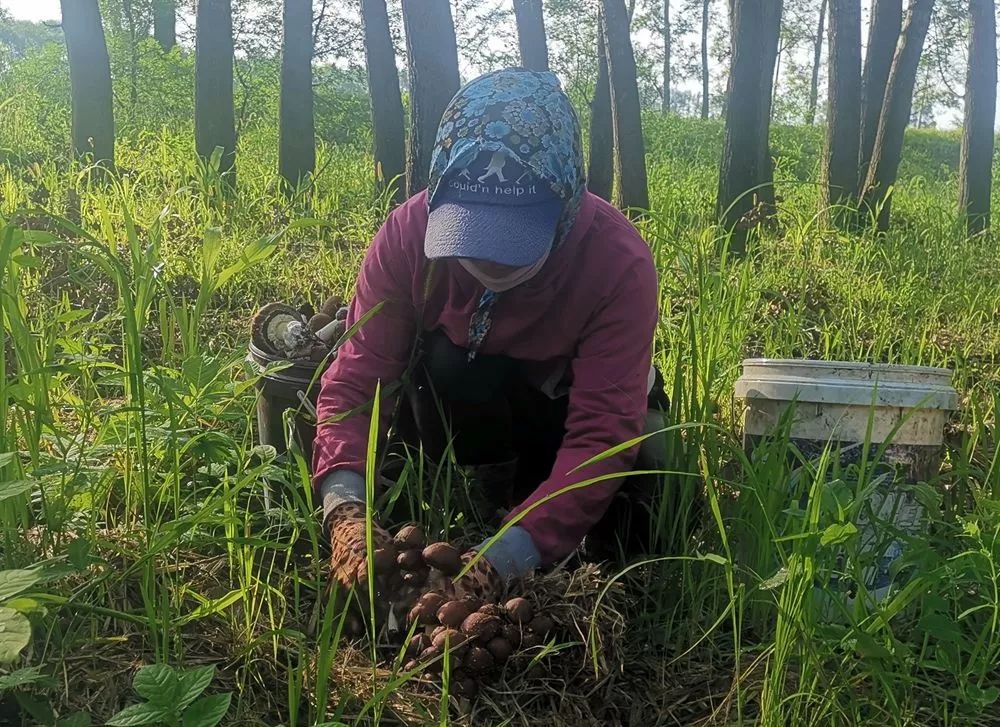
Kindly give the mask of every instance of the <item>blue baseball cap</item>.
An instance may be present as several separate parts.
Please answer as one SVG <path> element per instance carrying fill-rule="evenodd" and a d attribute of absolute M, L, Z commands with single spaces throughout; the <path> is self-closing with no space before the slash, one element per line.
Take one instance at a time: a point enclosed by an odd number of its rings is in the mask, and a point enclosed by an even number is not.
<path fill-rule="evenodd" d="M 431 202 L 425 240 L 425 254 L 430 259 L 456 257 L 475 259 L 516 267 L 532 266 L 553 247 L 566 201 L 554 192 L 551 185 L 523 164 L 505 148 L 493 151 L 482 150 L 467 164 L 449 167 L 437 185 Z"/>

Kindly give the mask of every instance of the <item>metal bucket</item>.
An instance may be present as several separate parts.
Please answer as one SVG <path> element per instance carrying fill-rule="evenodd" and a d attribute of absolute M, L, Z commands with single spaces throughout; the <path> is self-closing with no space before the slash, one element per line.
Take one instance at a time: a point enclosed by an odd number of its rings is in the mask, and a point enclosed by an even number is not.
<path fill-rule="evenodd" d="M 306 359 L 289 361 L 266 353 L 250 343 L 247 361 L 263 375 L 257 381 L 257 408 L 258 440 L 260 444 L 273 446 L 279 455 L 287 452 L 290 436 L 294 438 L 307 464 L 311 467 L 313 444 L 315 437 L 315 425 L 306 415 L 316 404 L 320 388 L 318 369 L 323 365 Z M 292 426 L 286 432 L 285 411 L 293 410 Z M 266 372 L 267 367 L 277 364 L 289 364 L 274 372 Z M 266 493 L 267 507 L 274 501 L 270 493 Z"/>
<path fill-rule="evenodd" d="M 872 465 L 885 465 L 896 475 L 883 478 L 864 508 L 875 516 L 856 521 L 862 551 L 873 557 L 876 565 L 865 573 L 866 586 L 876 600 L 883 599 L 892 588 L 892 564 L 903 555 L 904 543 L 897 539 L 888 543 L 877 527 L 877 522 L 891 522 L 896 531 L 908 537 L 926 533 L 926 511 L 907 485 L 932 480 L 939 471 L 943 454 L 944 431 L 950 412 L 958 408 L 958 396 L 951 384 L 951 371 L 939 368 L 811 360 L 749 359 L 743 363 L 743 374 L 736 384 L 735 397 L 745 403 L 744 442 L 749 451 L 786 420 L 793 445 L 808 458 L 816 458 L 829 446 L 841 465 L 858 464 L 866 450 Z M 881 457 L 873 461 L 881 448 Z"/>

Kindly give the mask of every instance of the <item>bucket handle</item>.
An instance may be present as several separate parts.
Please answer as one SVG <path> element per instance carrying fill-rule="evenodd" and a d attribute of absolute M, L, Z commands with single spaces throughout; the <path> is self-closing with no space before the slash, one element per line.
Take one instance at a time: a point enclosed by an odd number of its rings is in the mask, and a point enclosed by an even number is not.
<path fill-rule="evenodd" d="M 314 420 L 318 421 L 318 411 L 301 389 L 296 391 L 296 395 L 300 403 L 300 406 L 306 410 L 312 416 Z"/>

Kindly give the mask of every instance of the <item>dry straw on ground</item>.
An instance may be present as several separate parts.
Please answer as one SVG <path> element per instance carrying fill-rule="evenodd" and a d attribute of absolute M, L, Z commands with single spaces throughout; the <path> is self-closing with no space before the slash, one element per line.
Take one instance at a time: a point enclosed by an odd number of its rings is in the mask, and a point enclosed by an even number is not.
<path fill-rule="evenodd" d="M 729 722 L 732 658 L 720 653 L 680 659 L 648 644 L 644 635 L 629 628 L 633 597 L 627 584 L 611 581 L 610 572 L 590 563 L 534 577 L 526 586 L 534 601 L 554 618 L 559 626 L 550 643 L 511 660 L 495 683 L 483 690 L 476 701 L 452 698 L 447 705 L 452 725 L 510 724 L 515 725 L 705 725 Z M 287 638 L 273 639 L 264 617 L 252 634 L 241 632 L 244 605 L 238 601 L 222 612 L 175 627 L 169 648 L 176 666 L 216 665 L 217 675 L 211 691 L 234 690 L 231 724 L 279 725 L 288 718 L 288 663 L 307 663 L 301 715 L 316 692 L 316 645 Z M 60 674 L 62 711 L 85 709 L 98 721 L 137 699 L 130 686 L 135 669 L 155 661 L 146 625 L 83 607 L 66 609 L 62 627 L 80 632 L 73 652 L 64 654 Z M 364 639 L 342 642 L 327 675 L 331 715 L 337 707 L 346 722 L 372 723 L 369 701 L 397 677 L 392 664 L 400 647 L 385 642 L 377 646 L 378 663 L 373 666 L 369 644 Z M 95 566 L 87 580 L 100 579 L 110 569 L 127 577 L 108 580 L 106 609 L 141 615 L 137 577 L 129 575 L 140 550 L 135 539 L 105 532 L 101 554 L 107 565 Z M 440 722 L 441 689 L 418 677 L 399 685 L 381 705 L 381 724 L 421 725 Z M 227 559 L 190 552 L 174 552 L 161 571 L 198 594 L 224 594 L 233 587 Z M 316 608 L 302 607 L 284 615 L 283 629 L 314 635 Z M 279 588 L 284 574 L 272 571 L 271 577 Z"/>

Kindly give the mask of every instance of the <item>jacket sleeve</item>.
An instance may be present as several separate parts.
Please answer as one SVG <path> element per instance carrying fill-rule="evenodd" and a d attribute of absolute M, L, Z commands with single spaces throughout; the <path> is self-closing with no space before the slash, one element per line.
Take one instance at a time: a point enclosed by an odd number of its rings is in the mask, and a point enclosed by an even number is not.
<path fill-rule="evenodd" d="M 657 284 L 655 270 L 650 260 L 633 266 L 586 327 L 572 364 L 573 381 L 570 388 L 566 432 L 550 477 L 508 516 L 509 520 L 543 498 L 567 487 L 596 477 L 631 471 L 638 452 L 637 446 L 575 471 L 584 462 L 641 434 L 645 423 L 652 344 L 657 316 Z M 550 564 L 572 552 L 592 526 L 601 520 L 623 479 L 614 478 L 561 494 L 529 511 L 518 523 L 530 536 L 539 553 L 542 565 Z"/>
<path fill-rule="evenodd" d="M 406 245 L 404 224 L 398 219 L 401 209 L 392 214 L 377 234 L 363 261 L 347 319 L 348 329 L 379 304 L 380 308 L 340 348 L 336 357 L 322 377 L 317 407 L 318 423 L 313 456 L 313 482 L 327 513 L 343 501 L 364 500 L 364 478 L 373 400 L 378 383 L 384 395 L 380 403 L 379 446 L 383 444 L 396 398 L 385 394 L 387 389 L 400 380 L 408 365 L 417 329 L 417 309 L 413 300 L 413 281 L 423 268 L 416 245 Z"/>

